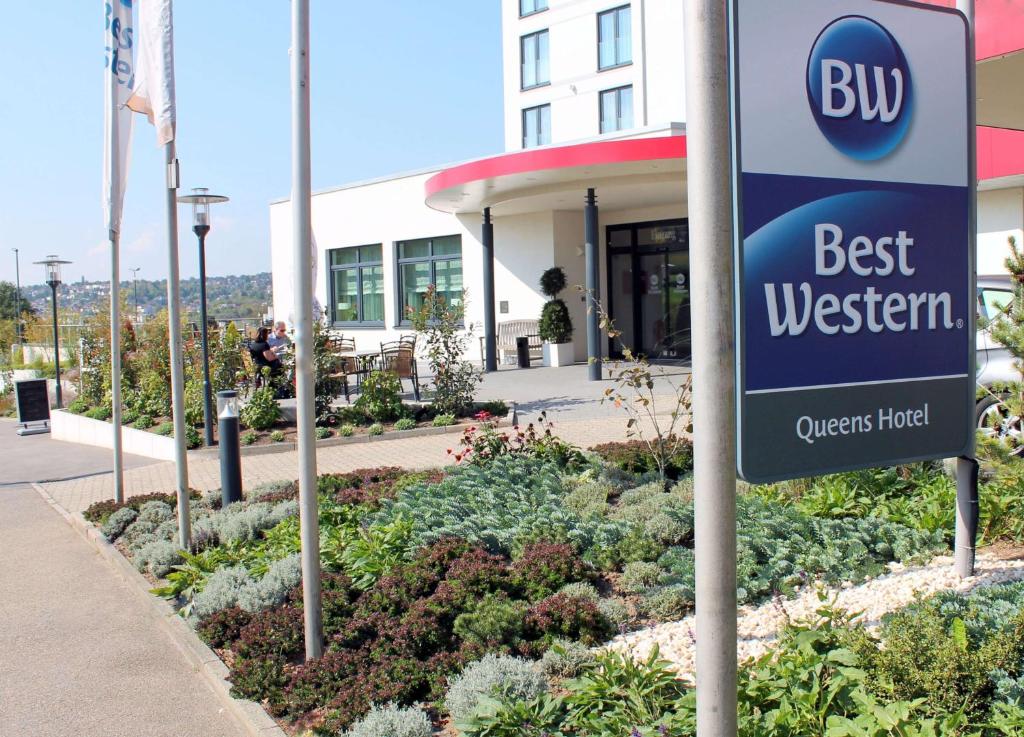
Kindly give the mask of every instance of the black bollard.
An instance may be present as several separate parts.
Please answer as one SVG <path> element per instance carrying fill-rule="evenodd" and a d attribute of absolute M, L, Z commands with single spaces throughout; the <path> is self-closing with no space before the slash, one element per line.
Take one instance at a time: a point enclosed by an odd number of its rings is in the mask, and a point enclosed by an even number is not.
<path fill-rule="evenodd" d="M 227 390 L 218 392 L 217 397 L 219 429 L 219 448 L 222 503 L 222 508 L 226 508 L 230 503 L 242 501 L 242 480 L 241 476 L 238 397 L 236 391 Z"/>

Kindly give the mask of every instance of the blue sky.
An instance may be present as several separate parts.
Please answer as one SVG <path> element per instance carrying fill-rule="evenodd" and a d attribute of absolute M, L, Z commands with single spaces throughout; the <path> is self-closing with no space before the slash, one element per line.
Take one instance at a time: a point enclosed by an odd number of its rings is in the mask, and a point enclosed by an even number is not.
<path fill-rule="evenodd" d="M 311 64 L 313 189 L 501 152 L 502 121 L 500 6 L 499 0 L 384 0 L 370 4 L 347 0 L 312 0 Z M 14 248 L 20 248 L 22 284 L 42 282 L 42 267 L 30 264 L 53 252 L 75 262 L 65 270 L 66 279 L 109 279 L 109 258 L 100 204 L 103 115 L 103 0 L 59 0 L 48 3 L 6 3 L 0 50 L 0 236 L 0 279 L 14 281 Z M 268 202 L 290 193 L 290 100 L 289 83 L 290 3 L 286 0 L 178 0 L 174 7 L 179 157 L 182 169 L 182 193 L 201 185 L 232 200 L 215 208 L 206 250 L 209 275 L 269 271 Z M 167 272 L 162 160 L 151 125 L 137 115 L 122 233 L 122 278 L 130 278 L 129 267 L 141 267 L 140 278 L 163 279 Z M 195 239 L 188 228 L 190 212 L 181 208 L 180 263 L 182 277 L 198 275 Z"/>

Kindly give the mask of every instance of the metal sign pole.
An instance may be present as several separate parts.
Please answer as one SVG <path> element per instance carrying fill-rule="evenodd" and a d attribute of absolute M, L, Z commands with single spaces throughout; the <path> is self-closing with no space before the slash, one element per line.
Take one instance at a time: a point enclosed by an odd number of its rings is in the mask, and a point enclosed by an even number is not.
<path fill-rule="evenodd" d="M 312 242 L 311 211 L 310 104 L 309 79 L 309 0 L 292 0 L 292 169 L 293 263 L 295 291 L 297 421 L 299 473 L 299 492 L 305 647 L 307 660 L 321 657 L 323 646 L 316 461 L 313 356 L 313 296 L 310 246 Z"/>
<path fill-rule="evenodd" d="M 179 533 L 179 546 L 184 550 L 190 550 L 190 512 L 186 442 L 186 429 L 184 399 L 184 380 L 182 350 L 178 249 L 177 192 L 179 185 L 179 176 L 175 142 L 172 140 L 165 145 L 165 161 L 167 176 L 166 207 L 167 213 L 168 263 L 168 327 L 171 370 L 172 410 L 174 431 Z"/>
<path fill-rule="evenodd" d="M 978 493 L 978 479 L 979 467 L 975 456 L 972 431 L 971 453 L 958 457 L 956 464 L 956 478 L 955 569 L 959 576 L 965 578 L 974 575 L 979 502 Z M 968 107 L 968 241 L 972 259 L 970 296 L 976 294 L 977 259 L 976 254 L 977 210 L 976 134 L 975 51 L 975 0 L 957 0 L 957 9 L 965 15 L 968 23 L 968 88 L 971 92 Z M 970 376 L 976 375 L 975 359 L 976 355 L 976 331 L 971 328 Z"/>
<path fill-rule="evenodd" d="M 111 252 L 111 288 L 110 292 L 111 350 L 111 387 L 112 401 L 113 467 L 114 500 L 117 504 L 124 503 L 122 432 L 121 345 L 119 271 L 119 232 L 112 230 L 109 233 Z"/>
<path fill-rule="evenodd" d="M 729 175 L 730 165 L 728 58 L 725 3 L 718 0 L 687 0 L 685 7 L 687 166 L 687 186 L 691 258 L 693 345 L 693 407 L 696 591 L 696 668 L 697 734 L 701 737 L 736 737 L 737 724 L 736 499 L 736 430 L 734 365 L 732 194 Z"/>

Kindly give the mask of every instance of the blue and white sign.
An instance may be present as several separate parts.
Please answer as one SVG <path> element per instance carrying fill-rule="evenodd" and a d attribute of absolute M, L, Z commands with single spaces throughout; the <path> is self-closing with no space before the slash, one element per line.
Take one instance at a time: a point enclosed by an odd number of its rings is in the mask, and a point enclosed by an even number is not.
<path fill-rule="evenodd" d="M 973 237 L 969 227 L 968 146 L 969 65 L 966 21 L 957 11 L 894 0 L 731 0 L 737 314 L 738 470 L 745 480 L 765 481 L 961 454 L 970 449 L 974 389 L 972 344 L 975 309 L 972 291 Z"/>

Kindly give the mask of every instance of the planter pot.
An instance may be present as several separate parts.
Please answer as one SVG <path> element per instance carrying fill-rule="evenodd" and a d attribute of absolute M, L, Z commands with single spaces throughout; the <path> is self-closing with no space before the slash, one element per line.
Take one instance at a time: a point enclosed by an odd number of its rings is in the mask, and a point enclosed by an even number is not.
<path fill-rule="evenodd" d="M 545 342 L 543 345 L 543 365 L 549 367 L 560 367 L 574 364 L 574 345 L 571 340 L 570 342 L 556 344 Z"/>

